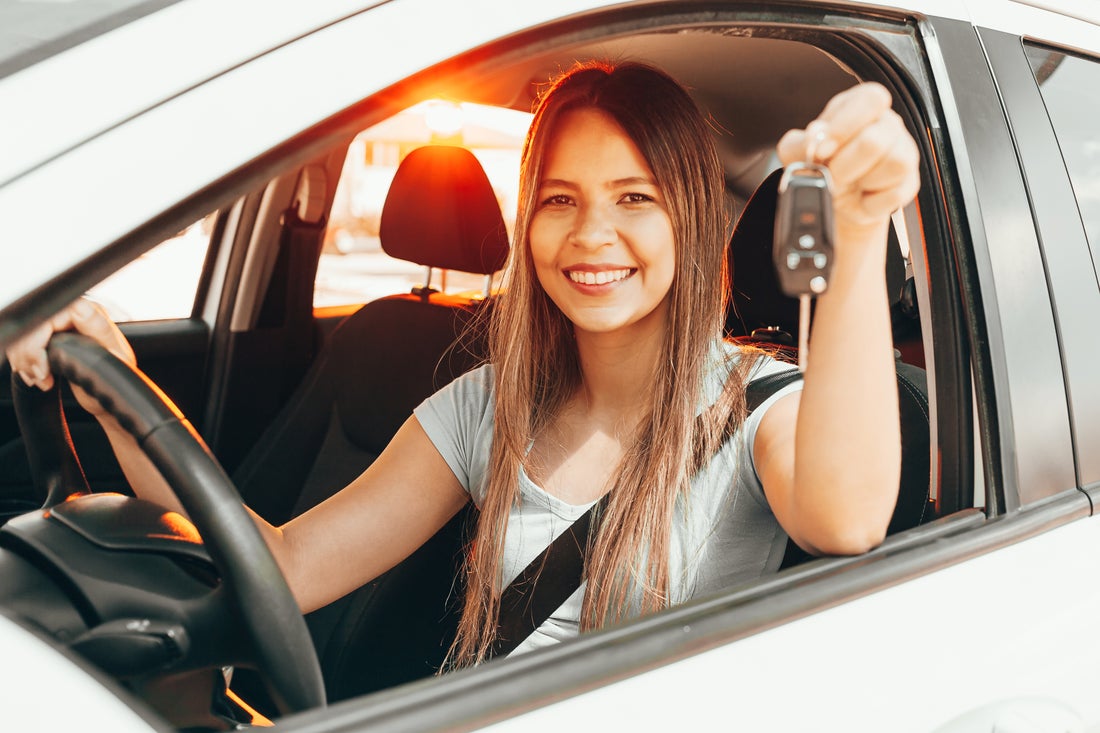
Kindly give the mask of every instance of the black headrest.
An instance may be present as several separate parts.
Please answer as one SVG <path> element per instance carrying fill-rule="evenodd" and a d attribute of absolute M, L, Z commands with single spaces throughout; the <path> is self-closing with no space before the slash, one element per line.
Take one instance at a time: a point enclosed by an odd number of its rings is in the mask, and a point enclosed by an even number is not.
<path fill-rule="evenodd" d="M 396 172 L 381 213 L 380 232 L 381 247 L 390 256 L 432 267 L 481 274 L 491 274 L 502 268 L 508 252 L 508 239 L 505 225 L 495 193 L 478 159 L 468 149 L 449 146 L 426 146 L 414 150 L 407 155 Z"/>
<path fill-rule="evenodd" d="M 728 252 L 732 275 L 732 296 L 726 322 L 726 332 L 733 336 L 750 335 L 754 329 L 777 328 L 792 335 L 797 333 L 799 309 L 798 300 L 783 295 L 772 261 L 772 248 L 779 180 L 783 169 L 776 169 L 761 182 L 746 204 L 735 225 Z M 886 270 L 887 285 L 892 303 L 900 299 L 905 282 L 905 267 L 894 229 L 890 226 Z"/>

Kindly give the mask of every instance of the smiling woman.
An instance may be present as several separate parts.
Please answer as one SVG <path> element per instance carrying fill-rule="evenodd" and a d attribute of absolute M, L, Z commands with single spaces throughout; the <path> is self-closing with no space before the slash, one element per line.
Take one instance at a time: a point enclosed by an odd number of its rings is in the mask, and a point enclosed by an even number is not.
<path fill-rule="evenodd" d="M 566 114 L 558 121 L 535 194 L 537 202 L 529 229 L 531 258 L 543 289 L 572 324 L 576 334 L 616 330 L 625 338 L 654 344 L 653 335 L 661 330 L 666 317 L 663 305 L 672 282 L 677 255 L 672 224 L 663 195 L 645 158 L 613 119 L 598 111 L 582 109 Z M 614 246 L 622 238 L 626 250 Z M 651 324 L 647 330 L 640 321 Z"/>
<path fill-rule="evenodd" d="M 796 383 L 764 402 L 746 422 L 747 381 L 786 368 L 759 354 L 722 344 L 725 277 L 697 278 L 694 272 L 722 273 L 725 260 L 718 160 L 695 102 L 673 79 L 649 66 L 581 65 L 558 80 L 540 102 L 525 146 L 516 239 L 500 302 L 492 314 L 489 365 L 468 373 L 420 405 L 371 466 L 338 494 L 278 528 L 253 515 L 303 611 L 312 611 L 344 595 L 401 561 L 472 498 L 480 510 L 468 571 L 466 599 L 453 651 L 456 665 L 480 664 L 503 641 L 520 652 L 691 598 L 704 576 L 749 577 L 776 570 L 788 535 L 812 553 L 857 554 L 881 541 L 896 500 L 899 465 L 898 417 L 883 278 L 882 244 L 891 212 L 915 195 L 915 149 L 880 86 L 860 87 L 833 98 L 816 124 L 830 126 L 821 150 L 835 161 L 841 260 L 833 290 L 822 298 L 818 329 L 832 334 L 807 371 L 807 399 L 800 401 Z M 600 500 L 582 581 L 568 602 L 516 638 L 503 638 L 502 586 L 568 526 L 543 510 L 551 502 L 574 520 Z M 46 347 L 54 332 L 74 327 L 131 364 L 135 352 L 102 311 L 82 300 L 7 351 L 12 370 L 29 386 L 54 387 Z M 99 419 L 136 494 L 181 512 L 186 511 L 130 429 L 82 388 L 73 387 L 85 408 Z M 838 416 L 835 393 L 853 379 L 882 396 L 857 412 Z M 807 154 L 801 131 L 783 139 L 780 152 L 792 159 Z M 414 505 L 395 501 L 408 482 L 427 487 Z M 752 506 L 741 496 L 755 498 L 756 513 L 715 511 L 721 504 Z M 713 540 L 741 542 L 738 552 L 718 556 Z M 843 337 L 857 318 L 864 328 L 857 343 Z M 846 459 L 852 452 L 876 456 L 856 469 Z M 842 445 L 830 437 L 843 419 L 849 439 Z M 823 490 L 834 496 L 840 509 L 821 508 Z M 858 167 L 844 163 L 854 149 L 862 154 Z M 710 517 L 713 525 L 694 527 L 694 515 Z M 859 369 L 838 362 L 855 352 Z M 350 566 L 335 563 L 346 552 L 356 558 Z M 524 483 L 537 501 L 520 500 Z"/>

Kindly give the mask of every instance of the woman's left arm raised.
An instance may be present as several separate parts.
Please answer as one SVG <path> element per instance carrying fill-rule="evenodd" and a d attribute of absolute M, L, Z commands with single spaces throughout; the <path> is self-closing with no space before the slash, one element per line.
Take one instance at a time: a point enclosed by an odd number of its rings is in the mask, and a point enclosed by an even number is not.
<path fill-rule="evenodd" d="M 831 170 L 836 231 L 834 259 L 828 290 L 817 299 L 803 391 L 780 400 L 767 413 L 759 426 L 754 449 L 755 462 L 771 507 L 789 536 L 807 551 L 817 554 L 857 554 L 882 542 L 897 499 L 901 456 L 898 402 L 889 305 L 884 277 L 887 237 L 891 213 L 913 199 L 919 187 L 918 148 L 898 115 L 892 110 L 890 93 L 879 84 L 865 83 L 837 94 L 806 129 L 789 131 L 777 147 L 783 164 L 806 159 L 809 154 Z"/>

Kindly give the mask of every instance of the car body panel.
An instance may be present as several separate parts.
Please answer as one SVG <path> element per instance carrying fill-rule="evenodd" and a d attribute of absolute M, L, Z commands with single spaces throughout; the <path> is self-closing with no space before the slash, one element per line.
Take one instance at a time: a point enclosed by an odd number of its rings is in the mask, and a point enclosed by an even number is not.
<path fill-rule="evenodd" d="M 0 686 L 5 691 L 3 710 L 0 714 L 4 729 L 29 733 L 87 729 L 90 720 L 101 730 L 109 730 L 115 733 L 149 733 L 167 730 L 148 709 L 73 657 L 65 654 L 0 613 L 0 648 L 4 649 L 6 659 L 19 662 L 0 667 Z"/>
<path fill-rule="evenodd" d="M 932 89 L 940 95 L 932 138 L 945 196 L 960 195 L 946 225 L 960 255 L 967 304 L 982 462 L 977 482 L 994 490 L 985 503 L 991 520 L 975 509 L 893 539 L 867 558 L 827 561 L 767 582 L 777 592 L 707 600 L 630 628 L 582 638 L 577 645 L 308 712 L 279 722 L 288 731 L 448 729 L 547 730 L 588 723 L 648 729 L 721 726 L 754 730 L 930 730 L 977 712 L 1008 721 L 1023 706 L 1100 727 L 1095 668 L 1100 648 L 1087 626 L 1100 611 L 1100 588 L 1087 580 L 1100 540 L 1089 499 L 1076 490 L 1100 481 L 1100 458 L 1094 450 L 1100 425 L 1100 389 L 1090 374 L 1098 353 L 1088 325 L 1100 300 L 1090 253 L 1067 210 L 1067 175 L 1054 164 L 1058 152 L 1019 63 L 1002 33 L 1027 34 L 1074 48 L 1100 50 L 1097 27 L 1026 4 L 985 0 L 912 0 L 905 12 L 865 3 L 816 3 L 830 11 L 872 8 L 878 18 L 916 14 Z M 568 0 L 551 8 L 529 3 L 333 2 L 291 9 L 268 25 L 247 22 L 264 4 L 190 0 L 57 56 L 42 67 L 0 80 L 0 100 L 29 105 L 36 88 L 58 84 L 70 91 L 34 114 L 0 122 L 0 139 L 45 139 L 0 162 L 0 210 L 10 241 L 35 243 L 36 257 L 0 253 L 0 345 L 83 290 L 114 266 L 104 248 L 140 252 L 188 219 L 198 198 L 215 209 L 232 202 L 219 187 L 227 178 L 262 183 L 287 162 L 269 159 L 270 148 L 316 133 L 316 124 L 342 114 L 362 99 L 466 50 L 557 19 L 615 6 L 664 8 L 666 4 Z M 91 677 L 72 683 L 74 706 L 115 730 L 159 730 Z M 30 651 L 42 671 L 5 670 L 2 685 L 29 711 L 45 709 L 50 699 L 38 680 L 81 673 L 66 657 Z M 203 362 L 211 350 L 213 319 L 201 304 L 185 328 L 187 361 L 176 376 L 201 418 Z M 127 327 L 139 348 L 163 350 L 165 375 L 172 370 L 179 336 L 162 323 Z M 173 67 L 171 76 L 144 74 L 105 93 L 96 79 L 119 76 L 136 56 Z M 686 621 L 677 647 L 657 648 L 680 618 L 714 624 L 706 635 Z M 0 621 L 0 648 L 29 644 L 26 632 Z M 915 251 L 927 258 L 917 216 L 907 217 Z M 224 16 L 208 36 L 201 21 L 212 13 Z M 196 41 L 210 50 L 188 65 Z M 305 146 L 295 159 L 303 162 L 320 148 Z M 332 68 L 354 68 L 355 74 L 325 74 Z"/>
<path fill-rule="evenodd" d="M 783 731 L 832 730 L 928 733 L 990 703 L 1004 712 L 994 723 L 1011 723 L 1014 701 L 1043 698 L 1072 713 L 1078 727 L 1047 727 L 1049 719 L 1033 719 L 1034 730 L 1082 730 L 1100 723 L 1100 698 L 1095 695 L 1095 668 L 1082 661 L 1100 658 L 1100 640 L 1088 632 L 1088 621 L 1100 612 L 1100 585 L 1084 582 L 1067 589 L 1064 577 L 1088 574 L 1100 547 L 1096 519 L 1082 519 L 1038 536 L 813 615 L 559 703 L 547 706 L 486 728 L 494 733 L 559 731 L 573 721 L 638 730 L 708 730 L 719 720 L 723 729 Z M 947 624 L 951 609 L 960 610 L 980 624 Z M 1052 649 L 1076 648 L 1077 664 L 1065 663 Z M 854 639 L 859 639 L 861 654 L 850 654 Z M 1050 609 L 1051 597 L 1059 598 L 1059 610 Z M 945 623 L 923 623 L 921 619 L 939 619 Z M 975 726 L 964 730 L 1000 730 Z"/>

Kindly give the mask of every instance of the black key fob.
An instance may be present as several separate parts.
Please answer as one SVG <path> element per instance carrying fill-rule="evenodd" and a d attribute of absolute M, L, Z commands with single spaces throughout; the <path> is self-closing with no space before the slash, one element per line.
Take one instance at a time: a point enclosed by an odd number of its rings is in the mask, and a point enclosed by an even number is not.
<path fill-rule="evenodd" d="M 833 218 L 831 177 L 826 167 L 808 163 L 793 163 L 785 169 L 779 183 L 773 246 L 773 259 L 779 282 L 785 294 L 791 297 L 822 294 L 827 288 L 833 257 L 835 236 Z"/>

